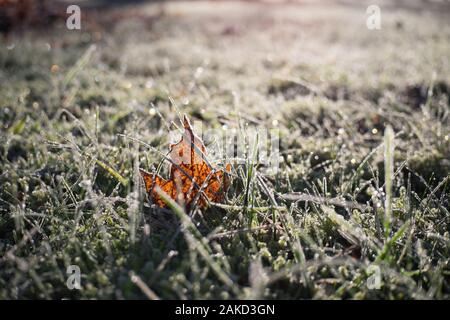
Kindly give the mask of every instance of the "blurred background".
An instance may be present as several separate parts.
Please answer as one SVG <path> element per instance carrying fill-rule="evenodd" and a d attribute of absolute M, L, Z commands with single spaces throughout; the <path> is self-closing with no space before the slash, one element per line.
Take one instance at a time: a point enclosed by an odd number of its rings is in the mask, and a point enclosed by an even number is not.
<path fill-rule="evenodd" d="M 134 6 L 152 3 L 175 2 L 210 2 L 206 5 L 213 7 L 217 3 L 227 1 L 199 1 L 141 0 L 0 0 L 0 32 L 7 33 L 18 27 L 27 25 L 32 26 L 40 25 L 44 27 L 58 19 L 64 17 L 64 9 L 69 5 L 74 4 L 89 12 L 101 10 L 104 14 L 108 9 L 119 8 L 122 10 L 126 10 Z M 353 6 L 367 6 L 372 4 L 381 5 L 386 9 L 402 8 L 408 10 L 412 10 L 427 11 L 444 14 L 448 13 L 450 6 L 450 2 L 446 0 L 400 0 L 392 1 L 386 0 L 370 1 L 364 0 L 360 1 L 352 0 L 242 0 L 241 2 L 249 2 L 281 5 L 286 4 L 308 4 L 331 5 L 339 4 Z M 238 2 L 240 1 L 229 1 L 232 2 Z"/>

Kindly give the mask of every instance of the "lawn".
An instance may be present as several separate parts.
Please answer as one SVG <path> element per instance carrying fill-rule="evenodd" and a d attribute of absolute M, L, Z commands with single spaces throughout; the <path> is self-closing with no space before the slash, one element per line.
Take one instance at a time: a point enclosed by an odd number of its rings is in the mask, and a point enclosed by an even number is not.
<path fill-rule="evenodd" d="M 332 1 L 296 3 L 212 2 L 187 2 L 135 4 L 84 16 L 81 30 L 68 30 L 60 21 L 45 29 L 31 28 L 14 32 L 0 41 L 0 299 L 251 299 L 450 299 L 450 18 L 450 8 L 444 4 L 424 4 L 419 1 L 381 2 L 381 30 L 368 30 L 366 4 L 354 0 L 345 4 Z M 169 132 L 175 130 L 184 114 L 207 129 L 239 131 L 238 138 L 246 142 L 246 131 L 256 128 L 274 129 L 280 135 L 277 171 L 251 155 L 252 144 L 240 159 L 231 159 L 231 184 L 222 203 L 212 203 L 206 208 L 162 210 L 150 203 L 137 168 L 168 176 L 169 164 L 164 158 L 170 143 Z M 81 289 L 69 289 L 67 267 L 76 265 L 81 273 Z M 209 160 L 220 168 L 226 162 L 212 154 Z M 204 141 L 210 150 L 214 141 Z"/>

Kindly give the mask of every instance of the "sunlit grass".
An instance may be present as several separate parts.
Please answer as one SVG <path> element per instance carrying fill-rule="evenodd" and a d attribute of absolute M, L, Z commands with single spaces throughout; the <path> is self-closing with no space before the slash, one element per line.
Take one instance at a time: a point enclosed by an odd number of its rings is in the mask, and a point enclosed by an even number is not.
<path fill-rule="evenodd" d="M 170 10 L 147 31 L 138 21 L 121 23 L 104 32 L 102 40 L 94 45 L 77 33 L 67 34 L 57 29 L 47 34 L 26 32 L 13 50 L 0 48 L 0 298 L 78 298 L 223 299 L 268 298 L 364 299 L 449 298 L 449 140 L 449 67 L 439 58 L 449 51 L 448 27 L 431 18 L 426 24 L 411 12 L 404 12 L 404 29 L 390 29 L 399 18 L 386 14 L 384 31 L 375 34 L 349 32 L 358 26 L 357 11 L 342 7 L 337 16 L 326 14 L 322 6 L 276 11 L 278 20 L 260 16 L 247 7 L 241 15 L 233 3 L 227 7 L 234 19 L 197 17 L 192 3 L 188 15 L 176 14 Z M 211 203 L 207 210 L 188 210 L 167 197 L 168 209 L 161 210 L 148 203 L 138 172 L 139 167 L 167 175 L 168 134 L 184 112 L 208 128 L 237 128 L 245 122 L 250 127 L 278 128 L 280 132 L 282 160 L 275 175 L 253 157 L 232 166 L 232 184 L 224 203 Z M 67 266 L 75 264 L 82 269 L 81 291 L 66 288 Z M 382 279 L 379 290 L 366 286 L 374 265 L 380 268 Z M 411 26 L 420 21 L 424 27 L 418 35 Z M 414 55 L 404 54 L 414 48 Z M 51 72 L 52 64 L 60 68 Z"/>

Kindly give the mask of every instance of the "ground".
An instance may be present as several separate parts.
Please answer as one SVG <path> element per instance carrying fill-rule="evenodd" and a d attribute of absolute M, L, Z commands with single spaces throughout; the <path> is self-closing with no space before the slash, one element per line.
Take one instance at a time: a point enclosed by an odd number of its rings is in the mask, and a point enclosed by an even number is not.
<path fill-rule="evenodd" d="M 381 30 L 369 30 L 366 25 L 368 3 L 320 1 L 296 3 L 210 2 L 146 3 L 122 7 L 117 11 L 86 14 L 81 31 L 67 30 L 62 22 L 49 28 L 20 30 L 2 39 L 0 55 L 0 299 L 30 298 L 207 299 L 265 298 L 274 299 L 409 299 L 450 299 L 449 172 L 450 20 L 448 6 L 435 2 L 381 2 Z M 148 203 L 137 168 L 153 171 L 160 164 L 168 148 L 168 132 L 184 113 L 207 128 L 255 127 L 276 128 L 280 134 L 280 165 L 276 173 L 247 157 L 243 163 L 233 163 L 231 187 L 223 204 L 211 204 L 209 209 L 161 211 Z M 67 268 L 73 264 L 81 268 L 81 290 L 69 290 Z M 162 164 L 162 175 L 167 174 L 168 164 Z M 220 166 L 220 159 L 209 159 Z"/>

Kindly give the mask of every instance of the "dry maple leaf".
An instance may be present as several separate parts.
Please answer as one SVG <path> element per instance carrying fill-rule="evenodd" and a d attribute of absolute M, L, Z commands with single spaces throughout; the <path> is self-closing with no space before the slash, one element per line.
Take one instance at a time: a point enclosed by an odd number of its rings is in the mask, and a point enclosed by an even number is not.
<path fill-rule="evenodd" d="M 152 201 L 160 207 L 165 207 L 166 203 L 162 198 L 158 192 L 163 192 L 172 199 L 189 207 L 194 204 L 198 205 L 201 209 L 207 207 L 207 200 L 214 202 L 219 202 L 223 201 L 224 195 L 229 186 L 229 178 L 228 174 L 231 169 L 230 163 L 226 165 L 226 173 L 222 170 L 214 170 L 206 158 L 206 148 L 201 139 L 194 133 L 188 118 L 184 116 L 183 123 L 184 129 L 184 133 L 181 139 L 178 143 L 170 145 L 169 158 L 171 162 L 170 176 L 168 181 L 156 174 L 149 173 L 144 170 L 139 169 L 145 183 L 146 190 Z"/>

